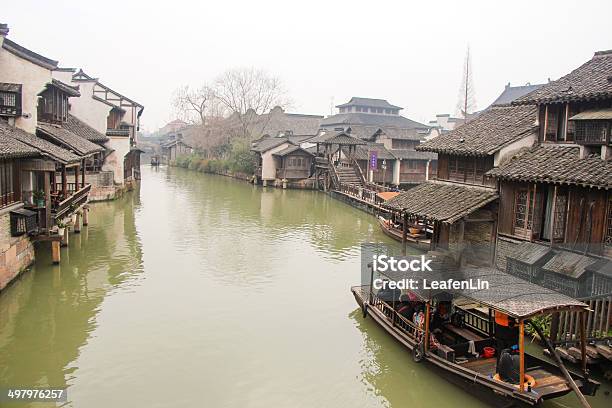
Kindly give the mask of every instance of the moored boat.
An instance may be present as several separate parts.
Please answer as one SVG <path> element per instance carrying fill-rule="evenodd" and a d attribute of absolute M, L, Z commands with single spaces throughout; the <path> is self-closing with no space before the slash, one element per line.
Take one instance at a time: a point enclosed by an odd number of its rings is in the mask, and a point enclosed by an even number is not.
<path fill-rule="evenodd" d="M 545 400 L 559 397 L 575 391 L 583 406 L 590 406 L 583 395 L 595 395 L 600 383 L 589 379 L 585 366 L 582 374 L 568 371 L 555 353 L 552 344 L 548 342 L 557 364 L 526 353 L 524 339 L 525 325 L 531 325 L 543 337 L 540 329 L 530 319 L 536 316 L 565 310 L 582 311 L 583 320 L 589 308 L 584 303 L 490 268 L 474 268 L 468 271 L 462 271 L 462 275 L 489 281 L 489 289 L 469 289 L 453 291 L 436 291 L 418 289 L 407 291 L 401 296 L 388 297 L 389 292 L 376 291 L 371 284 L 351 287 L 351 291 L 365 316 L 369 316 L 382 328 L 412 352 L 415 361 L 426 361 L 438 367 L 455 379 L 462 379 L 503 397 L 535 406 Z M 503 363 L 498 362 L 500 355 L 508 354 L 513 349 L 516 378 L 512 380 L 505 377 Z M 415 312 L 412 319 L 402 311 L 411 306 Z M 587 343 L 583 340 L 582 347 L 583 353 Z"/>
<path fill-rule="evenodd" d="M 406 232 L 406 243 L 415 248 L 422 250 L 427 250 L 431 249 L 431 240 L 427 235 L 427 231 L 423 231 L 420 229 L 416 228 L 411 231 L 408 229 Z M 378 216 L 378 222 L 384 234 L 400 242 L 403 240 L 403 231 L 400 226 L 396 226 L 393 222 L 393 220 Z"/>

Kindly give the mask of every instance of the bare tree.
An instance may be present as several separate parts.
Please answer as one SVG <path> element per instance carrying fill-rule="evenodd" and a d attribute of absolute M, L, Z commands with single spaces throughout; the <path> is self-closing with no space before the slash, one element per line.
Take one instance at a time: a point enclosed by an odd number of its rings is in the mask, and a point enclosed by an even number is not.
<path fill-rule="evenodd" d="M 265 71 L 252 68 L 230 69 L 218 77 L 214 84 L 214 94 L 220 104 L 224 106 L 230 115 L 229 121 L 236 121 L 239 136 L 245 139 L 251 139 L 254 133 L 263 132 L 267 124 L 269 115 L 261 117 L 276 106 L 285 107 L 290 103 L 280 79 L 269 74 Z"/>
<path fill-rule="evenodd" d="M 218 108 L 218 103 L 216 103 L 213 90 L 209 86 L 204 85 L 197 89 L 192 89 L 187 85 L 178 88 L 175 92 L 173 103 L 179 117 L 183 120 L 194 125 L 206 126 L 207 122 L 207 117 L 213 113 L 212 110 Z"/>
<path fill-rule="evenodd" d="M 468 46 L 465 59 L 461 86 L 459 92 L 459 96 L 456 111 L 463 117 L 465 122 L 469 119 L 469 115 L 476 111 L 477 107 L 471 62 L 470 48 Z"/>

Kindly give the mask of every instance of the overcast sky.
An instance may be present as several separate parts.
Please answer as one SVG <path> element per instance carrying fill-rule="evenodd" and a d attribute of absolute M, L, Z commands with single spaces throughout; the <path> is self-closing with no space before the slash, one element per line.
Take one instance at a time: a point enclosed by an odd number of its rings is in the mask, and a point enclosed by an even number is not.
<path fill-rule="evenodd" d="M 282 79 L 294 103 L 293 112 L 329 115 L 331 103 L 340 104 L 355 96 L 382 98 L 403 107 L 403 116 L 424 122 L 434 118 L 437 113 L 455 113 L 467 44 L 471 47 L 473 76 L 478 107 L 483 108 L 493 101 L 508 81 L 514 84 L 536 83 L 558 78 L 591 58 L 594 51 L 612 48 L 612 1 L 443 1 L 286 1 L 201 1 L 173 0 L 157 4 L 152 1 L 108 0 L 97 2 L 20 0 L 3 4 L 1 18 L 10 28 L 9 39 L 60 62 L 60 66 L 82 68 L 112 88 L 144 105 L 143 128 L 152 131 L 173 118 L 170 100 L 174 89 L 183 84 L 196 86 L 213 79 L 225 69 L 236 67 L 264 68 Z"/>

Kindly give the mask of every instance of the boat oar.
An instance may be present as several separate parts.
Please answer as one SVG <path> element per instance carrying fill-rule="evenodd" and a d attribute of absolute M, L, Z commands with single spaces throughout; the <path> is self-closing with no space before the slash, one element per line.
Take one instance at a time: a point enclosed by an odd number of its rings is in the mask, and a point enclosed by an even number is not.
<path fill-rule="evenodd" d="M 540 337 L 540 338 L 544 340 L 549 351 L 552 356 L 553 356 L 565 378 L 566 378 L 570 387 L 576 394 L 581 404 L 585 408 L 592 408 L 588 402 L 573 379 L 560 358 L 549 339 L 546 337 L 538 326 L 529 320 L 527 321 L 534 329 Z M 585 378 L 585 382 L 589 380 Z"/>

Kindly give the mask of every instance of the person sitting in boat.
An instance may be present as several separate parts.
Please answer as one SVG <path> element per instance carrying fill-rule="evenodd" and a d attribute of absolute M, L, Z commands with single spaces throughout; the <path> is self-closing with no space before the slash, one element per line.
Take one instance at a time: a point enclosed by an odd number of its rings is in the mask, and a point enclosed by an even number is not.
<path fill-rule="evenodd" d="M 519 334 L 517 325 L 515 319 L 501 312 L 495 311 L 495 327 L 496 349 L 501 350 L 506 349 L 518 344 Z"/>
<path fill-rule="evenodd" d="M 520 380 L 520 359 L 515 350 L 511 349 L 504 349 L 500 354 L 496 370 L 501 380 L 507 382 L 514 384 L 518 384 Z"/>
<path fill-rule="evenodd" d="M 400 297 L 400 304 L 398 308 L 397 309 L 398 314 L 399 314 L 403 317 L 409 320 L 412 319 L 414 311 L 414 307 L 410 301 L 408 295 L 404 294 L 403 293 Z"/>

